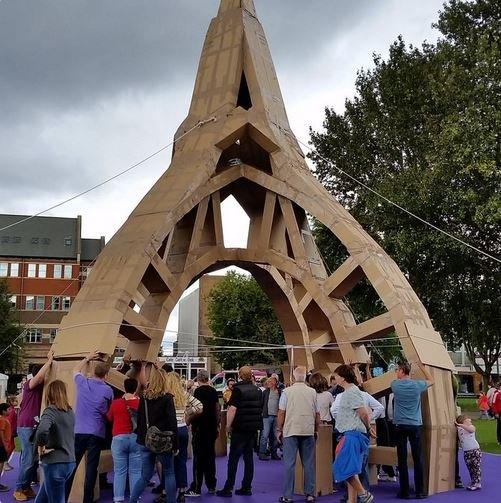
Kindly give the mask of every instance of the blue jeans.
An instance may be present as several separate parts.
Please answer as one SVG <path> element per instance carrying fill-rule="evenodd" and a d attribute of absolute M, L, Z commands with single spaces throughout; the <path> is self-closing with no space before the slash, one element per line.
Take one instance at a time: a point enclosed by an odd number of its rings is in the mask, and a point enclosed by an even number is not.
<path fill-rule="evenodd" d="M 174 469 L 174 462 L 172 454 L 155 454 L 143 446 L 140 446 L 142 467 L 141 472 L 141 476 L 132 489 L 129 503 L 137 503 L 154 473 L 155 462 L 157 458 L 162 463 L 163 472 L 165 483 L 166 499 L 166 503 L 176 503 L 176 483 Z"/>
<path fill-rule="evenodd" d="M 135 433 L 123 434 L 114 436 L 111 444 L 111 448 L 114 465 L 113 498 L 113 502 L 123 502 L 125 499 L 125 492 L 127 475 L 129 479 L 129 487 L 131 491 L 141 476 L 141 456 L 140 447 L 137 443 L 137 437 Z"/>
<path fill-rule="evenodd" d="M 38 456 L 34 447 L 33 443 L 29 440 L 33 432 L 33 428 L 29 427 L 18 427 L 17 431 L 21 444 L 21 452 L 19 472 L 16 484 L 16 490 L 19 491 L 28 489 L 31 483 L 35 478 L 38 465 Z"/>
<path fill-rule="evenodd" d="M 265 456 L 267 453 L 267 446 L 269 441 L 270 446 L 270 450 L 272 455 L 276 455 L 277 448 L 277 444 L 275 435 L 275 431 L 277 416 L 269 416 L 263 418 L 263 431 L 261 432 L 259 452 L 259 456 Z"/>
<path fill-rule="evenodd" d="M 283 496 L 287 499 L 292 499 L 294 487 L 295 475 L 295 468 L 297 452 L 299 451 L 301 462 L 303 466 L 304 476 L 304 491 L 305 495 L 310 495 L 314 496 L 315 492 L 316 479 L 315 466 L 315 441 L 314 436 L 292 436 L 283 438 L 283 459 L 285 470 L 283 485 Z"/>
<path fill-rule="evenodd" d="M 370 477 L 368 459 L 369 452 L 367 451 L 364 455 L 362 462 L 362 471 L 359 477 L 359 479 L 362 485 L 366 491 L 370 491 Z"/>
<path fill-rule="evenodd" d="M 188 486 L 187 473 L 187 469 L 186 465 L 188 456 L 187 452 L 189 436 L 187 426 L 178 427 L 177 431 L 178 435 L 178 447 L 179 451 L 177 456 L 174 457 L 174 465 L 176 484 L 177 489 L 186 489 Z"/>
<path fill-rule="evenodd" d="M 35 499 L 35 503 L 65 503 L 65 485 L 75 468 L 75 462 L 70 462 L 66 463 L 42 464 L 44 476 L 44 481 Z"/>

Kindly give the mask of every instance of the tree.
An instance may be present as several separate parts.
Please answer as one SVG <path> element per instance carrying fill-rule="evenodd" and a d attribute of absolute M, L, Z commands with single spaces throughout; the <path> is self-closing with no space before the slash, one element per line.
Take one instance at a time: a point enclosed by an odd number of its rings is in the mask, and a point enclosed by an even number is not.
<path fill-rule="evenodd" d="M 9 373 L 17 372 L 21 364 L 23 352 L 22 349 L 22 339 L 18 338 L 22 331 L 18 318 L 18 314 L 11 302 L 6 280 L 0 280 L 0 352 L 4 351 L 1 357 L 1 369 Z M 14 341 L 15 345 L 11 345 Z"/>
<path fill-rule="evenodd" d="M 439 15 L 436 26 L 442 35 L 436 44 L 424 43 L 421 48 L 407 46 L 400 36 L 391 46 L 388 59 L 375 55 L 373 69 L 359 71 L 356 80 L 356 97 L 346 101 L 342 115 L 327 107 L 323 132 L 311 132 L 311 142 L 317 151 L 311 154 L 319 179 L 396 261 L 427 308 L 434 323 L 452 349 L 464 343 L 471 361 L 478 355 L 484 362 L 485 369 L 475 366 L 487 379 L 501 351 L 500 317 L 501 309 L 501 268 L 499 263 L 431 229 L 342 174 L 340 168 L 392 201 L 431 223 L 495 257 L 501 257 L 501 64 L 501 4 L 493 0 L 450 0 Z M 333 268 L 337 267 L 346 255 L 346 250 L 320 223 L 315 222 L 315 235 L 328 264 Z M 369 317 L 382 306 L 373 303 L 374 293 L 362 285 L 351 300 L 363 316 Z"/>
<path fill-rule="evenodd" d="M 236 369 L 243 365 L 248 364 L 262 363 L 268 365 L 278 365 L 287 359 L 286 351 L 277 349 L 248 351 L 242 350 L 234 350 L 230 347 L 263 347 L 269 345 L 284 345 L 284 336 L 270 301 L 253 278 L 234 272 L 229 272 L 224 279 L 214 287 L 206 298 L 207 304 L 207 315 L 208 325 L 214 337 L 206 337 L 205 341 L 211 348 L 219 364 L 226 369 Z M 225 350 L 220 346 L 229 346 Z"/>

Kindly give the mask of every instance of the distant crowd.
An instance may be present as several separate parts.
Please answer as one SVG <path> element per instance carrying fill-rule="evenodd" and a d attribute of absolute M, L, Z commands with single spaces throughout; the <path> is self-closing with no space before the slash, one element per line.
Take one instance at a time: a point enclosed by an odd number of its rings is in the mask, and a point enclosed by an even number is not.
<path fill-rule="evenodd" d="M 113 459 L 113 502 L 123 502 L 128 491 L 129 502 L 137 503 L 148 487 L 157 495 L 155 502 L 175 503 L 200 496 L 204 485 L 209 493 L 224 497 L 252 495 L 255 450 L 260 461 L 283 460 L 283 490 L 280 503 L 292 502 L 297 454 L 303 469 L 303 491 L 307 502 L 316 501 L 316 441 L 321 425 L 332 425 L 332 455 L 334 483 L 342 495 L 340 500 L 352 503 L 370 503 L 374 501 L 369 482 L 369 448 L 376 438 L 378 446 L 396 446 L 398 466 L 378 466 L 378 479 L 399 484 L 398 497 L 402 499 L 426 499 L 422 459 L 422 433 L 421 395 L 435 382 L 425 366 L 419 365 L 425 379 L 412 379 L 410 363 L 398 363 L 390 393 L 377 400 L 362 389 L 363 381 L 370 377 L 370 366 L 340 365 L 328 381 L 321 373 L 309 373 L 300 365 L 293 370 L 293 383 L 286 387 L 275 373 L 256 384 L 250 366 L 239 368 L 238 380 L 228 379 L 222 399 L 226 420 L 222 423 L 220 399 L 207 371 L 201 370 L 194 381 L 185 381 L 168 365 L 157 363 L 148 370 L 145 363 L 125 361 L 120 370 L 124 375 L 124 393 L 117 394 L 106 382 L 109 366 L 101 361 L 98 353 L 90 354 L 73 369 L 76 397 L 74 410 L 70 406 L 65 383 L 59 380 L 50 381 L 45 388 L 45 408 L 40 416 L 44 386 L 53 358 L 50 352 L 47 362 L 23 384 L 19 405 L 14 397 L 6 404 L 0 404 L 0 471 L 11 469 L 8 461 L 15 447 L 14 436 L 18 436 L 21 447 L 19 472 L 13 496 L 17 502 L 35 498 L 35 503 L 63 503 L 68 501 L 78 465 L 85 458 L 85 474 L 80 489 L 82 503 L 93 503 L 101 451 L 110 447 Z M 473 491 L 481 489 L 481 451 L 475 436 L 475 427 L 470 418 L 461 414 L 456 420 L 458 438 L 472 480 L 466 489 Z M 216 444 L 222 424 L 230 439 L 225 483 L 217 490 L 216 465 Z M 497 420 L 498 443 L 501 442 L 501 384 L 485 395 L 489 407 L 486 413 Z M 411 489 L 407 465 L 409 443 L 413 460 L 414 483 Z M 240 486 L 235 490 L 239 459 L 243 457 L 244 471 Z M 194 470 L 188 481 L 187 467 L 190 438 Z M 44 480 L 37 493 L 33 490 L 40 463 Z M 92 361 L 93 375 L 89 377 L 83 372 Z M 456 487 L 463 486 L 456 466 Z M 160 483 L 156 486 L 152 481 L 156 472 Z M 0 491 L 8 491 L 7 487 L 0 484 Z"/>

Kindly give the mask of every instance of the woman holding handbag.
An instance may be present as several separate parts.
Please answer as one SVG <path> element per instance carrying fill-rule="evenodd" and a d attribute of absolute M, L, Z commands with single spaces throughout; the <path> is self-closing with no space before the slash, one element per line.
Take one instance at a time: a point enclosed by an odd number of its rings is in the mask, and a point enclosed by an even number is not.
<path fill-rule="evenodd" d="M 75 469 L 75 453 L 74 446 L 75 442 L 74 429 L 75 417 L 68 401 L 65 382 L 56 380 L 49 383 L 46 392 L 46 398 L 47 406 L 42 415 L 35 434 L 34 442 L 37 447 L 44 475 L 44 481 L 35 499 L 35 503 L 65 503 L 65 484 Z"/>
<path fill-rule="evenodd" d="M 176 410 L 177 424 L 177 428 L 179 451 L 174 460 L 174 464 L 176 484 L 178 490 L 177 503 L 183 503 L 185 500 L 185 493 L 188 487 L 186 462 L 187 464 L 189 435 L 187 426 L 193 417 L 201 414 L 203 410 L 203 405 L 198 399 L 188 393 L 182 385 L 179 374 L 173 372 L 169 372 L 166 377 L 167 390 L 173 395 Z"/>
<path fill-rule="evenodd" d="M 137 503 L 153 474 L 156 457 L 160 459 L 163 469 L 163 476 L 165 481 L 166 503 L 176 503 L 176 483 L 174 469 L 174 456 L 178 450 L 177 427 L 176 414 L 173 397 L 167 390 L 165 371 L 152 365 L 147 383 L 140 401 L 137 419 L 137 442 L 140 446 L 142 463 L 141 476 L 132 489 L 129 503 Z M 145 382 L 145 364 L 142 365 L 140 382 Z"/>

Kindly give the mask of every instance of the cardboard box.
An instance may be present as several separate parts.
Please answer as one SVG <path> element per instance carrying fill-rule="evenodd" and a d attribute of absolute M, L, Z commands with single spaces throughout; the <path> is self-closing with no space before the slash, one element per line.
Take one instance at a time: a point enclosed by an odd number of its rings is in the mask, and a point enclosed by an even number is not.
<path fill-rule="evenodd" d="M 228 447 L 228 439 L 226 429 L 227 411 L 225 410 L 221 412 L 220 432 L 217 439 L 215 448 L 217 457 L 223 457 L 227 455 Z"/>

